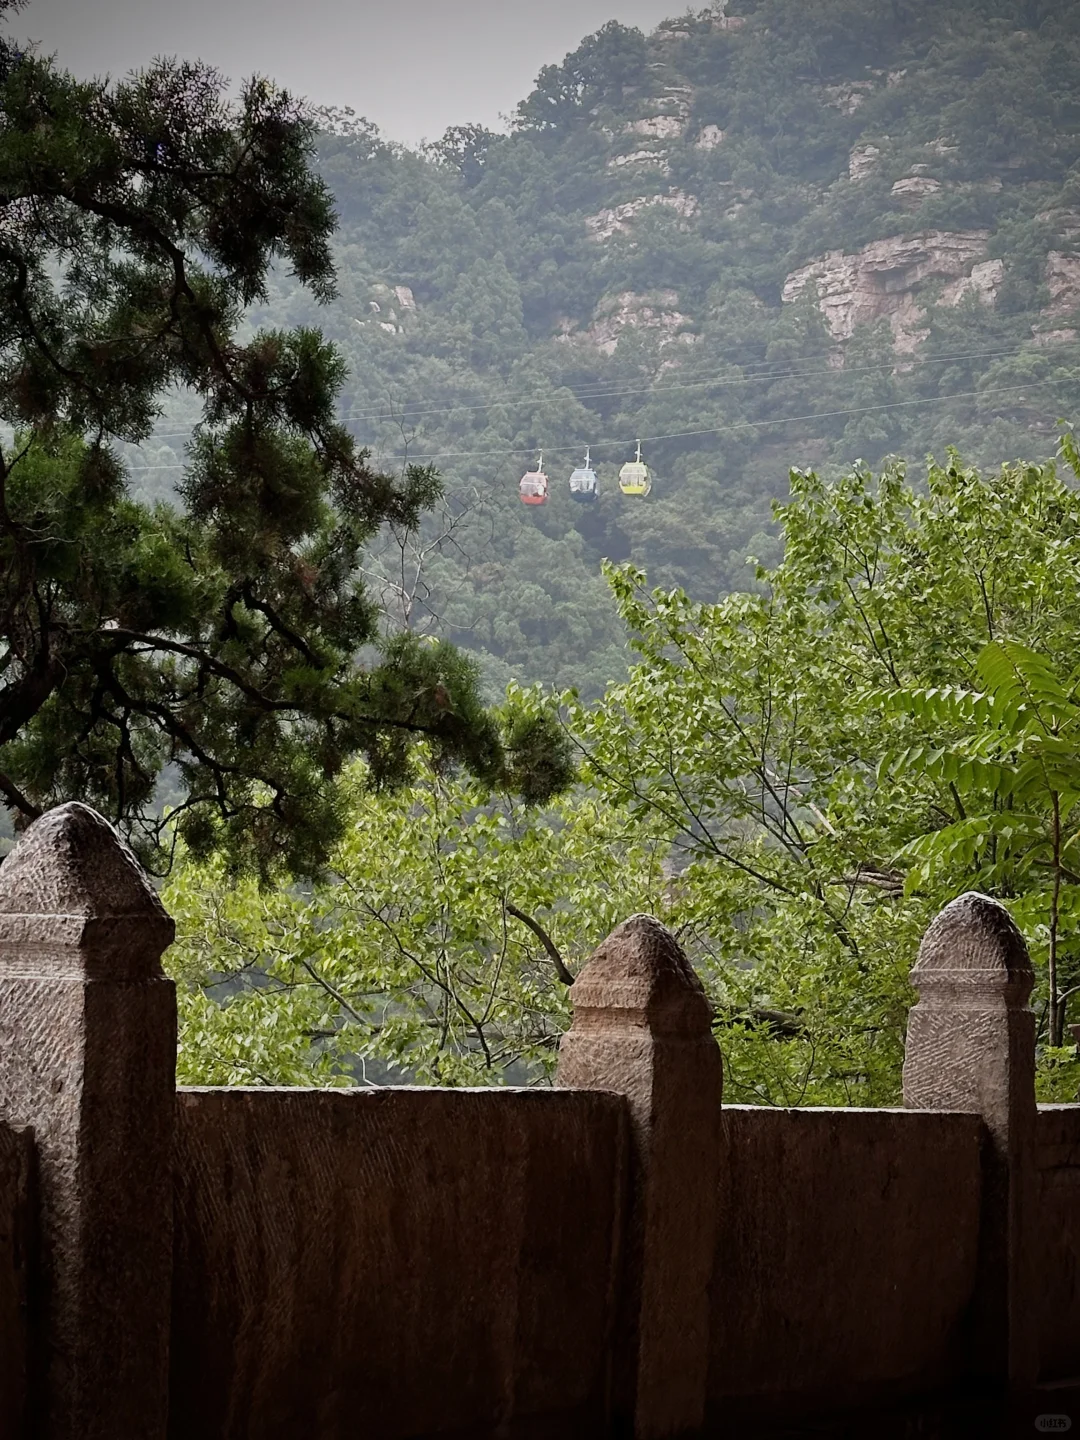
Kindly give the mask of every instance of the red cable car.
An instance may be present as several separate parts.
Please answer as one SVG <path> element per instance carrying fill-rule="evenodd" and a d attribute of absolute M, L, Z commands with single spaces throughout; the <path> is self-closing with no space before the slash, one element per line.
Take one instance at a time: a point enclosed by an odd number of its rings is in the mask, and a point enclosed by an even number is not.
<path fill-rule="evenodd" d="M 541 505 L 546 504 L 548 499 L 549 483 L 548 477 L 543 471 L 543 455 L 541 450 L 538 460 L 536 469 L 524 474 L 519 483 L 519 496 L 522 502 L 527 505 Z"/>

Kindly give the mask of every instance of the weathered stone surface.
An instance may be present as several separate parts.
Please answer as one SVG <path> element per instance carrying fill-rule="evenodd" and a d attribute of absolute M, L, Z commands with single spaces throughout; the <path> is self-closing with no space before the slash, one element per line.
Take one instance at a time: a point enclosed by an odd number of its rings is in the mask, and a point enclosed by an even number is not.
<path fill-rule="evenodd" d="M 1043 348 L 1051 348 L 1058 345 L 1075 343 L 1080 336 L 1080 331 L 1071 327 L 1044 329 L 1036 325 L 1032 327 L 1032 343 Z"/>
<path fill-rule="evenodd" d="M 1017 1115 L 1034 1125 L 1034 1017 L 1026 1004 L 1035 980 L 1024 940 L 1003 904 L 973 892 L 958 897 L 943 909 L 925 933 L 911 978 L 921 998 L 910 1015 L 904 1069 L 904 1103 L 911 1107 L 968 1110 L 981 1114 L 992 1132 L 1006 1136 Z"/>
<path fill-rule="evenodd" d="M 956 282 L 971 276 L 975 265 L 985 256 L 988 231 L 943 232 L 930 231 L 911 236 L 890 238 L 872 242 L 855 252 L 832 251 L 787 275 L 781 299 L 791 303 L 811 284 L 816 287 L 819 307 L 834 340 L 848 341 L 858 326 L 887 317 L 898 353 L 912 353 L 925 336 L 925 312 L 918 295 L 924 284 L 933 281 Z M 954 304 L 963 296 L 958 290 Z"/>
<path fill-rule="evenodd" d="M 1043 313 L 1052 318 L 1070 315 L 1080 307 L 1080 255 L 1053 251 L 1047 255 L 1046 274 L 1050 303 Z"/>
<path fill-rule="evenodd" d="M 874 171 L 880 162 L 881 148 L 867 142 L 853 147 L 849 155 L 848 169 L 849 177 L 852 181 L 860 181 Z"/>
<path fill-rule="evenodd" d="M 1080 1104 L 1040 1107 L 1036 1127 L 1036 1159 L 1039 1187 L 1038 1231 L 1041 1244 L 1038 1265 L 1040 1281 L 1039 1325 L 1040 1337 L 1040 1381 L 1053 1382 L 1075 1379 L 1080 1373 Z"/>
<path fill-rule="evenodd" d="M 629 292 L 621 292 L 603 299 L 597 307 L 590 326 L 578 331 L 568 325 L 557 337 L 562 342 L 592 345 L 605 354 L 613 354 L 622 336 L 627 332 L 646 331 L 655 336 L 658 347 L 663 348 L 673 342 L 694 343 L 698 337 L 692 329 L 692 319 L 677 309 L 678 293 L 671 290 L 661 290 L 645 295 Z"/>
<path fill-rule="evenodd" d="M 980 1150 L 985 1132 L 977 1116 L 890 1110 L 786 1109 L 724 1107 L 718 1231 L 711 1291 L 709 1414 L 718 1431 L 736 1412 L 763 1425 L 769 1412 L 790 1415 L 880 1401 L 895 1393 L 927 1391 L 958 1373 L 960 1335 L 976 1281 L 980 1203 Z"/>
<path fill-rule="evenodd" d="M 715 1243 L 722 1087 L 721 1055 L 711 1031 L 711 1009 L 698 978 L 674 938 L 655 918 L 638 914 L 617 927 L 597 949 L 572 986 L 573 1025 L 562 1041 L 557 1077 L 558 1086 L 619 1091 L 629 1102 L 632 1142 L 632 1196 L 615 1376 L 616 1420 L 639 1440 L 655 1440 L 694 1432 L 703 1421 L 709 1338 L 708 1287 Z"/>
<path fill-rule="evenodd" d="M 607 163 L 607 169 L 616 171 L 628 168 L 647 168 L 656 170 L 665 175 L 670 174 L 670 168 L 663 150 L 638 150 L 613 156 Z"/>
<path fill-rule="evenodd" d="M 413 1088 L 375 1091 L 181 1090 L 178 1096 L 171 1440 L 340 1440 L 433 1437 L 595 1440 L 607 1432 L 610 1338 L 626 1181 L 626 1106 L 617 1096 L 546 1091 L 450 1091 Z"/>
<path fill-rule="evenodd" d="M 948 904 L 926 931 L 911 979 L 921 997 L 909 1016 L 903 1083 L 907 1107 L 968 1111 L 981 1115 L 991 1139 L 985 1154 L 979 1285 L 975 1303 L 977 1326 L 973 1364 L 987 1374 L 1007 1375 L 1014 1385 L 1033 1384 L 1037 1374 L 1037 1194 L 1035 1174 L 1034 1016 L 1028 1005 L 1034 977 L 1024 940 L 1004 906 L 983 895 L 968 892 Z"/>
<path fill-rule="evenodd" d="M 22 1440 L 30 1433 L 27 1422 L 28 1340 L 28 1305 L 34 1280 L 34 1244 L 33 1137 L 28 1130 L 17 1131 L 0 1124 L 0 1435 L 6 1440 Z"/>
<path fill-rule="evenodd" d="M 659 140 L 671 140 L 681 136 L 685 122 L 681 115 L 669 115 L 665 114 L 645 117 L 630 123 L 625 129 L 624 133 Z"/>
<path fill-rule="evenodd" d="M 721 145 L 726 137 L 726 131 L 717 124 L 706 124 L 701 129 L 694 143 L 696 148 L 707 151 L 714 149 Z"/>
<path fill-rule="evenodd" d="M 604 209 L 584 220 L 586 230 L 592 239 L 602 242 L 621 232 L 628 230 L 636 218 L 644 212 L 656 207 L 672 212 L 680 220 L 687 220 L 697 213 L 699 206 L 697 199 L 685 192 L 677 190 L 665 195 L 640 197 L 613 207 Z"/>
<path fill-rule="evenodd" d="M 0 869 L 0 1120 L 34 1130 L 38 1165 L 40 1268 L 31 1377 L 35 1422 L 44 1440 L 160 1440 L 165 1435 L 171 1214 L 171 1140 L 174 1110 L 175 996 L 159 965 L 161 952 L 172 937 L 172 924 L 127 847 L 102 817 L 75 803 L 51 812 L 31 827 Z"/>
<path fill-rule="evenodd" d="M 911 209 L 917 209 L 928 196 L 941 190 L 942 186 L 940 180 L 927 176 L 914 174 L 899 179 L 893 183 L 890 192 L 894 200 Z"/>
<path fill-rule="evenodd" d="M 996 258 L 976 263 L 968 274 L 943 286 L 940 295 L 940 303 L 954 307 L 971 294 L 983 304 L 993 305 L 1005 277 L 1004 261 Z"/>
<path fill-rule="evenodd" d="M 863 104 L 874 88 L 874 81 L 853 81 L 832 85 L 822 86 L 820 92 L 824 103 L 832 108 L 836 108 L 846 115 L 851 115 Z"/>
<path fill-rule="evenodd" d="M 56 808 L 37 820 L 4 861 L 0 877 L 0 946 L 4 946 L 3 975 L 73 974 L 117 980 L 161 977 L 159 956 L 172 939 L 175 927 L 130 849 L 102 817 L 85 805 L 73 803 Z M 127 932 L 127 920 L 137 918 L 140 938 L 132 944 Z"/>

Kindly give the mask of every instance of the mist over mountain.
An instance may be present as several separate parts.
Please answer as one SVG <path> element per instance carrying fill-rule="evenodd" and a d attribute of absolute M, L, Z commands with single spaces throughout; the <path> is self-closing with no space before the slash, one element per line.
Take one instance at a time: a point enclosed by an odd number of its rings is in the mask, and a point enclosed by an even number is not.
<path fill-rule="evenodd" d="M 351 114 L 326 113 L 318 160 L 338 203 L 338 299 L 322 308 L 284 274 L 253 325 L 316 325 L 341 347 L 351 367 L 343 413 L 386 468 L 433 462 L 446 479 L 447 512 L 431 519 L 422 558 L 391 536 L 373 561 L 387 608 L 479 652 L 494 689 L 513 676 L 596 692 L 627 665 L 621 629 L 599 570 L 601 559 L 633 560 L 657 586 L 681 585 L 704 600 L 753 582 L 746 556 L 776 557 L 770 505 L 786 495 L 789 466 L 830 468 L 902 453 L 915 465 L 955 444 L 965 460 L 982 465 L 1052 453 L 1058 419 L 1076 417 L 1080 353 L 1080 7 L 1063 0 L 744 0 L 667 20 L 651 36 L 612 22 L 539 77 L 507 136 L 462 126 L 422 153 L 406 150 Z M 186 414 L 181 404 L 131 462 L 136 486 L 160 492 L 181 474 Z M 621 496 L 615 478 L 640 437 L 655 483 L 646 501 Z M 553 493 L 546 507 L 524 508 L 516 484 L 542 450 Z M 575 505 L 565 482 L 589 445 L 601 492 L 594 507 Z"/>

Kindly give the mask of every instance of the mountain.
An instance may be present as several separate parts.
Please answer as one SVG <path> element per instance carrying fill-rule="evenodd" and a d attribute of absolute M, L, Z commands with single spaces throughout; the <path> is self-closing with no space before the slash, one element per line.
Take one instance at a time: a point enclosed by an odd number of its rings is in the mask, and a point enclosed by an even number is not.
<path fill-rule="evenodd" d="M 342 347 L 352 370 L 342 410 L 386 466 L 432 461 L 446 477 L 448 508 L 427 533 L 419 586 L 413 581 L 417 559 L 391 537 L 374 563 L 388 607 L 422 625 L 434 613 L 441 631 L 482 654 L 493 688 L 514 676 L 598 692 L 628 661 L 599 567 L 602 558 L 635 561 L 658 586 L 684 585 L 701 598 L 753 582 L 745 556 L 775 557 L 770 504 L 785 496 L 789 466 L 829 468 L 901 453 L 916 463 L 952 444 L 979 465 L 1052 452 L 1057 421 L 1080 411 L 1080 13 L 1073 0 L 742 0 L 667 20 L 648 36 L 612 21 L 558 65 L 545 66 L 506 135 L 460 126 L 422 153 L 409 152 L 351 113 L 326 113 L 318 160 L 338 202 L 339 299 L 321 309 L 284 274 L 252 324 L 316 324 Z M 181 407 L 132 461 L 137 482 L 152 492 L 176 476 L 183 449 Z M 656 482 L 647 501 L 622 498 L 615 477 L 640 436 Z M 516 482 L 542 446 L 554 493 L 547 507 L 521 507 Z M 565 481 L 589 444 L 602 494 L 593 508 L 572 503 Z"/>

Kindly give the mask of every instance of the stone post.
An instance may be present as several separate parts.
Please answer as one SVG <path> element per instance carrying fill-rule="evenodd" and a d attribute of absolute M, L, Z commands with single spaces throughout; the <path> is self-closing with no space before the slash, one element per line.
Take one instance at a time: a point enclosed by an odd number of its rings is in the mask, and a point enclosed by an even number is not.
<path fill-rule="evenodd" d="M 616 1431 L 640 1440 L 662 1440 L 697 1433 L 704 1420 L 709 1344 L 709 1287 L 715 1252 L 721 1134 L 722 1065 L 720 1051 L 711 1032 L 711 1010 L 699 980 L 673 936 L 653 917 L 637 914 L 618 926 L 594 953 L 572 987 L 573 1025 L 562 1041 L 556 1083 L 560 1086 L 617 1091 L 627 1096 L 632 1126 L 631 1201 L 623 1268 L 624 1286 L 617 1326 L 612 1405 Z"/>
<path fill-rule="evenodd" d="M 158 960 L 173 937 L 173 925 L 130 850 L 102 817 L 84 805 L 68 803 L 34 823 L 0 868 L 0 1120 L 32 1128 L 37 1142 L 40 1267 L 31 1314 L 31 1408 L 41 1440 L 163 1440 L 166 1435 L 176 1020 L 174 987 L 163 976 Z"/>
<path fill-rule="evenodd" d="M 907 1107 L 972 1112 L 982 1115 L 989 1139 L 984 1166 L 978 1285 L 973 1314 L 974 1365 L 980 1375 L 1006 1380 L 1016 1390 L 1035 1383 L 1038 1367 L 1036 1276 L 1038 1222 L 1035 1159 L 1036 1108 L 1034 1086 L 1035 1020 L 1028 1003 L 1034 978 L 1024 938 L 1003 905 L 978 893 L 966 893 L 946 906 L 926 931 L 911 978 L 921 997 L 909 1016 L 903 1077 L 904 1100 Z"/>

